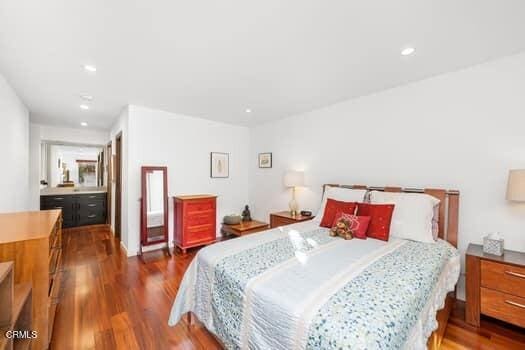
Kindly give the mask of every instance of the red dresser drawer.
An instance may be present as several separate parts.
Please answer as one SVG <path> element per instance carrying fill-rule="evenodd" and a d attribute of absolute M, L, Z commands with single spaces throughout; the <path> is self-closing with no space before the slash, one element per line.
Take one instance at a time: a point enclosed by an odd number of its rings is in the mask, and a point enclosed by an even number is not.
<path fill-rule="evenodd" d="M 189 227 L 199 225 L 210 224 L 214 222 L 215 220 L 215 212 L 211 212 L 213 213 L 209 213 L 197 215 L 189 215 L 184 222 L 184 227 Z"/>
<path fill-rule="evenodd" d="M 215 225 L 211 224 L 206 224 L 204 225 L 200 225 L 187 227 L 184 233 L 188 235 L 187 236 L 186 242 L 191 245 L 200 242 L 214 240 L 216 235 L 215 230 Z"/>
<path fill-rule="evenodd" d="M 185 204 L 187 213 L 190 214 L 196 213 L 204 211 L 215 211 L 215 201 L 199 201 L 201 200 L 197 201 L 189 202 Z"/>

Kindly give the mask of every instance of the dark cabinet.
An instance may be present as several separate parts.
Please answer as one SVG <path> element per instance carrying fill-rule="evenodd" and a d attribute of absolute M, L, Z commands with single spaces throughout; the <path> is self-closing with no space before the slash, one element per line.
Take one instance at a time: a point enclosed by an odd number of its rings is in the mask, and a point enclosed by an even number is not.
<path fill-rule="evenodd" d="M 68 228 L 73 227 L 106 223 L 106 193 L 91 193 L 89 194 L 77 194 L 55 195 L 49 195 L 41 196 L 40 207 L 41 210 L 56 209 L 62 209 L 63 223 L 63 228 Z"/>

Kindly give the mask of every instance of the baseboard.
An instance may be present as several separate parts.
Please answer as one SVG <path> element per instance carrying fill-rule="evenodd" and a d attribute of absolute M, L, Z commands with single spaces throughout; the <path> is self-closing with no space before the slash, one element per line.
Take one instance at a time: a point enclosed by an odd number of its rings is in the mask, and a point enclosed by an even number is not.
<path fill-rule="evenodd" d="M 135 255 L 129 255 L 129 253 L 126 247 L 123 243 L 121 239 L 120 241 L 120 246 L 124 251 L 125 252 L 127 257 L 133 256 Z"/>

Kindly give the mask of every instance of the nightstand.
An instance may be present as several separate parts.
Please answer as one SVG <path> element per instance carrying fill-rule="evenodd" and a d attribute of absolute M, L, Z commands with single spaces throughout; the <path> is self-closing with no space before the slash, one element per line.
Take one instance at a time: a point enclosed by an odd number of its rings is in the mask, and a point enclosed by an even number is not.
<path fill-rule="evenodd" d="M 292 216 L 289 211 L 283 211 L 270 214 L 270 227 L 273 228 L 292 224 L 296 223 L 310 220 L 314 218 L 314 216 L 303 216 L 299 214 L 295 216 Z"/>
<path fill-rule="evenodd" d="M 480 313 L 525 328 L 525 253 L 505 250 L 502 257 L 484 253 L 482 245 L 470 244 L 466 253 L 466 322 L 479 328 L 480 322 Z"/>
<path fill-rule="evenodd" d="M 253 220 L 251 221 L 242 222 L 239 224 L 234 225 L 222 224 L 221 230 L 223 234 L 228 234 L 232 235 L 241 236 L 262 231 L 270 229 L 268 223 Z"/>

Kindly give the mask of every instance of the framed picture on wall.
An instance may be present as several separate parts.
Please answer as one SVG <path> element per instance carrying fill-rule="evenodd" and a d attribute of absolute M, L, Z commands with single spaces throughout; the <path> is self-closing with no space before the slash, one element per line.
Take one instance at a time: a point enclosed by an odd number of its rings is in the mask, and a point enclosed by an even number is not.
<path fill-rule="evenodd" d="M 272 168 L 272 153 L 270 152 L 266 152 L 268 153 L 259 153 L 259 168 Z"/>
<path fill-rule="evenodd" d="M 211 152 L 210 156 L 211 178 L 229 178 L 229 153 Z"/>

